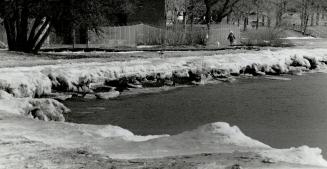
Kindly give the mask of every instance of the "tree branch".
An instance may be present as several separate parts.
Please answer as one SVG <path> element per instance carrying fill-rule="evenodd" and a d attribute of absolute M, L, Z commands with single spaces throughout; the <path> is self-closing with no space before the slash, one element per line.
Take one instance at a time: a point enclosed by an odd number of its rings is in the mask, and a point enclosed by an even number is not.
<path fill-rule="evenodd" d="M 51 31 L 52 25 L 51 21 L 50 23 L 49 21 L 47 28 L 47 30 L 40 36 L 42 36 L 40 40 L 38 41 L 33 50 L 33 53 L 37 53 L 40 49 L 45 41 L 49 35 Z"/>

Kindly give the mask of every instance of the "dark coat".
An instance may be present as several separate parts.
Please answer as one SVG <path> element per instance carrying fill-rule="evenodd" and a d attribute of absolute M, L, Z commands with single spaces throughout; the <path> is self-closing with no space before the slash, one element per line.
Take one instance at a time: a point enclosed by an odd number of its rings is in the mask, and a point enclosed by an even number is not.
<path fill-rule="evenodd" d="M 232 33 L 229 34 L 227 39 L 232 42 L 236 39 L 235 35 Z"/>

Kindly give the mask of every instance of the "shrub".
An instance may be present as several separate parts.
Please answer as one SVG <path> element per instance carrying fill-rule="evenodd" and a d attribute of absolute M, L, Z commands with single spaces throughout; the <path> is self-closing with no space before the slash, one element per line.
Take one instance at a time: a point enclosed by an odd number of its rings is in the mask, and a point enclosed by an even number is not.
<path fill-rule="evenodd" d="M 290 45 L 290 43 L 285 39 L 284 38 L 286 37 L 285 33 L 282 29 L 276 28 L 261 28 L 257 30 L 256 29 L 250 30 L 246 32 L 244 32 L 243 41 L 242 39 L 241 43 L 248 46 L 271 46 L 280 47 Z"/>
<path fill-rule="evenodd" d="M 195 44 L 201 45 L 205 45 L 206 37 L 206 32 L 204 31 L 200 31 L 194 30 L 186 33 L 179 31 L 181 32 L 175 31 L 176 32 L 171 31 L 167 34 L 165 43 L 170 46 L 183 45 L 197 45 Z"/>
<path fill-rule="evenodd" d="M 143 40 L 138 41 L 137 44 L 140 45 L 166 45 L 170 46 L 191 45 L 205 45 L 206 37 L 206 30 L 204 29 L 198 29 L 194 28 L 192 31 L 188 29 L 185 31 L 183 27 L 173 28 L 165 30 L 160 28 L 148 27 L 146 31 L 144 31 L 144 36 Z"/>

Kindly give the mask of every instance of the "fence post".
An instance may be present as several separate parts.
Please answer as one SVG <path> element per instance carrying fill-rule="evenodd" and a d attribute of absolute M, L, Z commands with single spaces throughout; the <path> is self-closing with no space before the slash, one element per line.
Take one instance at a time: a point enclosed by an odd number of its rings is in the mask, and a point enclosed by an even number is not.
<path fill-rule="evenodd" d="M 143 24 L 143 28 L 144 30 L 143 34 L 144 44 L 148 44 L 147 39 L 147 34 L 146 25 Z"/>
<path fill-rule="evenodd" d="M 89 48 L 89 30 L 87 30 L 86 41 L 86 48 Z"/>
<path fill-rule="evenodd" d="M 148 27 L 148 43 L 152 42 L 151 41 L 151 30 L 150 26 L 146 26 Z"/>
<path fill-rule="evenodd" d="M 122 27 L 118 27 L 120 34 L 118 41 L 122 39 L 122 33 L 123 35 L 122 31 Z"/>
<path fill-rule="evenodd" d="M 113 29 L 114 39 L 113 39 L 115 43 L 117 36 L 117 35 L 115 27 L 113 27 L 112 31 Z"/>
<path fill-rule="evenodd" d="M 164 33 L 164 44 L 166 47 L 167 43 L 167 32 L 168 28 L 169 27 L 165 26 Z"/>
<path fill-rule="evenodd" d="M 76 34 L 75 29 L 73 29 L 73 50 L 75 48 Z"/>
<path fill-rule="evenodd" d="M 128 26 L 128 42 L 130 46 L 132 46 L 131 43 L 132 45 L 131 40 L 131 26 Z"/>
<path fill-rule="evenodd" d="M 135 40 L 134 38 L 135 44 L 137 47 L 138 39 L 138 33 L 139 25 L 136 25 L 135 30 L 134 36 Z"/>

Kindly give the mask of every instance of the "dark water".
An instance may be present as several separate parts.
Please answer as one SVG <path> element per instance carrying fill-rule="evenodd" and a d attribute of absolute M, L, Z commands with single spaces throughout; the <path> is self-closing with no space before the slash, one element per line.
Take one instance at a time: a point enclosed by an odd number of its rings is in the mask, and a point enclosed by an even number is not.
<path fill-rule="evenodd" d="M 162 93 L 143 95 L 121 98 L 116 100 L 106 101 L 66 101 L 65 104 L 72 109 L 73 113 L 68 116 L 68 120 L 77 123 L 100 124 L 108 124 L 117 125 L 129 130 L 139 135 L 158 134 L 176 134 L 184 131 L 193 129 L 204 124 L 221 121 L 239 126 L 246 135 L 261 141 L 276 148 L 288 148 L 294 146 L 308 145 L 312 147 L 319 147 L 323 149 L 325 158 L 327 155 L 327 74 L 311 74 L 302 76 L 293 76 L 291 81 L 270 80 L 266 79 L 244 79 L 232 84 L 228 83 L 196 87 L 184 88 Z"/>

